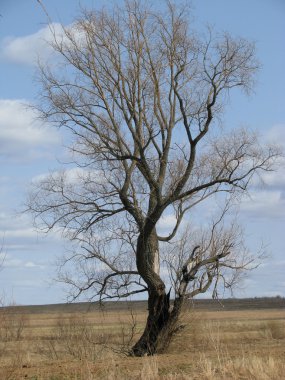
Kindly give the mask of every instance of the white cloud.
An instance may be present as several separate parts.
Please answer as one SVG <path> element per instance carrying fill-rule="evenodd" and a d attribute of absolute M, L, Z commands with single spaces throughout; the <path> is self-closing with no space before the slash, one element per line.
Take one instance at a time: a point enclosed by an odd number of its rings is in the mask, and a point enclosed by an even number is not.
<path fill-rule="evenodd" d="M 11 231 L 22 230 L 23 226 L 27 226 L 30 224 L 31 226 L 31 221 L 27 216 L 21 215 L 21 217 L 14 214 L 10 211 L 5 210 L 4 208 L 4 204 L 0 206 L 0 237 L 1 235 L 1 231 L 3 235 L 4 233 L 8 231 L 13 232 Z"/>
<path fill-rule="evenodd" d="M 64 26 L 59 23 L 52 23 L 29 35 L 16 37 L 12 36 L 9 36 L 3 39 L 0 44 L 0 60 L 20 64 L 32 66 L 38 64 L 38 61 L 43 62 L 49 62 L 49 64 L 54 63 L 55 51 L 52 45 L 54 42 L 71 46 L 72 45 L 65 33 L 65 31 L 72 34 L 72 39 L 76 41 L 79 44 L 84 43 L 85 39 L 84 34 L 76 24 L 71 24 L 67 26 Z"/>
<path fill-rule="evenodd" d="M 285 124 L 278 124 L 274 125 L 265 133 L 264 138 L 267 142 L 281 145 L 285 146 Z"/>
<path fill-rule="evenodd" d="M 46 148 L 59 141 L 58 133 L 53 129 L 49 129 L 36 119 L 37 113 L 33 110 L 25 106 L 21 100 L 10 100 L 0 99 L 0 157 L 7 156 L 14 158 L 21 156 L 21 157 L 26 159 L 30 155 L 35 154 L 35 150 L 42 153 L 42 148 Z"/>
<path fill-rule="evenodd" d="M 285 156 L 284 158 L 285 150 L 285 124 L 277 124 L 268 129 L 264 135 L 262 140 L 267 144 L 271 144 L 279 146 L 282 151 L 283 149 L 283 157 L 281 156 L 276 162 L 274 171 L 268 172 L 261 172 L 260 177 L 264 184 L 272 189 L 281 188 L 285 189 Z M 255 182 L 258 183 L 258 181 Z"/>
<path fill-rule="evenodd" d="M 44 265 L 37 263 L 34 262 L 30 260 L 28 261 L 23 260 L 16 257 L 13 257 L 13 255 L 5 253 L 0 253 L 0 261 L 2 264 L 3 268 L 33 268 L 44 269 L 45 267 Z"/>
<path fill-rule="evenodd" d="M 48 180 L 51 175 L 55 179 L 59 179 L 63 176 L 66 184 L 70 185 L 74 185 L 81 184 L 82 181 L 87 180 L 91 182 L 103 183 L 104 179 L 104 175 L 99 170 L 95 170 L 91 171 L 80 167 L 77 167 L 59 171 L 55 171 L 48 173 L 44 173 L 34 177 L 31 182 L 39 182 L 43 181 Z"/>
<path fill-rule="evenodd" d="M 38 233 L 32 228 L 27 228 L 25 229 L 9 230 L 5 232 L 5 238 L 19 238 L 23 239 L 30 238 L 35 238 L 35 240 L 38 236 Z"/>
<path fill-rule="evenodd" d="M 64 173 L 67 183 L 72 184 L 76 183 L 78 179 L 87 174 L 87 170 L 83 168 L 72 168 L 70 169 L 59 171 L 54 171 L 51 173 L 44 173 L 36 176 L 31 180 L 34 182 L 40 182 L 45 180 L 49 178 L 51 174 L 54 178 L 62 176 Z"/>
<path fill-rule="evenodd" d="M 251 216 L 255 217 L 268 219 L 271 218 L 284 218 L 285 212 L 285 157 L 280 157 L 276 163 L 274 171 L 266 172 L 259 172 L 260 177 L 253 180 L 251 189 L 249 193 L 250 197 L 244 198 L 240 206 L 241 211 Z M 262 139 L 265 144 L 276 144 L 285 150 L 285 124 L 279 124 L 273 126 L 267 130 Z"/>
<path fill-rule="evenodd" d="M 46 26 L 35 33 L 30 35 L 19 37 L 7 37 L 2 41 L 1 48 L 2 52 L 0 56 L 2 60 L 5 60 L 10 62 L 22 64 L 33 65 L 37 64 L 38 57 L 41 60 L 45 60 L 49 58 L 52 53 L 52 49 L 49 44 L 53 39 L 53 32 L 58 38 L 62 38 L 62 29 L 61 25 L 57 23 L 53 23 L 53 24 Z"/>
<path fill-rule="evenodd" d="M 32 221 L 26 214 L 18 215 L 14 215 L 8 211 L 2 211 L 2 213 L 0 208 L 0 239 L 4 239 L 3 240 L 3 249 L 7 252 L 34 252 L 38 249 L 42 249 L 44 245 L 45 246 L 52 245 L 57 245 L 61 240 L 61 236 L 59 232 L 58 233 L 54 232 L 50 233 L 48 238 L 46 234 L 40 233 L 35 230 L 32 225 Z M 1 246 L 1 240 L 0 241 L 0 248 Z"/>
<path fill-rule="evenodd" d="M 31 261 L 26 262 L 24 265 L 26 268 L 32 268 L 41 267 L 39 265 Z"/>
<path fill-rule="evenodd" d="M 277 170 L 275 171 L 262 173 L 261 178 L 265 185 L 271 188 L 272 189 L 285 189 L 285 159 L 281 158 L 279 161 L 279 166 Z"/>
<path fill-rule="evenodd" d="M 158 229 L 164 230 L 173 229 L 176 223 L 176 218 L 174 214 L 169 214 L 171 215 L 166 215 L 161 217 L 158 223 Z"/>
<path fill-rule="evenodd" d="M 240 204 L 240 208 L 241 212 L 244 212 L 252 216 L 266 218 L 280 218 L 284 217 L 285 207 L 285 200 L 282 191 L 260 190 L 262 191 L 252 191 L 250 198 L 248 197 Z"/>

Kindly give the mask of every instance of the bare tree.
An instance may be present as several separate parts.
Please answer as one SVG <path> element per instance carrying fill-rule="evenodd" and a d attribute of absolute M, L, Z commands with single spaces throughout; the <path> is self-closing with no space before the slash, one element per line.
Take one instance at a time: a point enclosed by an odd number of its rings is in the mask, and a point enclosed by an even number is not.
<path fill-rule="evenodd" d="M 72 286 L 75 298 L 88 291 L 93 299 L 124 297 L 144 292 L 148 294 L 148 317 L 144 332 L 132 349 L 132 355 L 152 354 L 166 347 L 174 331 L 184 300 L 207 290 L 212 286 L 215 293 L 219 280 L 229 287 L 225 269 L 236 273 L 250 263 L 244 256 L 239 234 L 234 225 L 223 226 L 224 213 L 199 237 L 190 231 L 182 237 L 176 249 L 171 251 L 168 266 L 175 279 L 175 301 L 170 305 L 170 292 L 165 289 L 169 284 L 162 279 L 160 249 L 174 240 L 185 214 L 189 214 L 207 199 L 220 195 L 226 200 L 246 191 L 254 175 L 259 172 L 271 170 L 279 152 L 277 148 L 259 145 L 256 135 L 247 130 L 225 131 L 220 129 L 218 121 L 230 90 L 238 87 L 247 92 L 251 89 L 258 65 L 255 58 L 254 45 L 241 38 L 235 39 L 228 34 L 214 35 L 209 29 L 205 37 L 199 36 L 189 28 L 187 7 L 177 7 L 168 1 L 160 12 L 144 6 L 140 1 L 126 1 L 123 8 L 114 7 L 111 11 L 84 11 L 71 27 L 64 28 L 61 38 L 54 35 L 52 46 L 60 59 L 51 66 L 40 66 L 40 81 L 42 88 L 38 109 L 43 119 L 69 130 L 74 139 L 70 147 L 78 170 L 76 179 L 68 171 L 56 172 L 36 182 L 28 202 L 28 209 L 34 214 L 37 227 L 49 231 L 57 228 L 74 243 L 74 250 L 62 260 L 61 280 Z M 172 210 L 176 216 L 176 224 L 167 236 L 160 236 L 157 229 L 159 220 Z M 183 241 L 190 245 L 183 251 Z M 70 265 L 71 271 L 63 270 Z"/>

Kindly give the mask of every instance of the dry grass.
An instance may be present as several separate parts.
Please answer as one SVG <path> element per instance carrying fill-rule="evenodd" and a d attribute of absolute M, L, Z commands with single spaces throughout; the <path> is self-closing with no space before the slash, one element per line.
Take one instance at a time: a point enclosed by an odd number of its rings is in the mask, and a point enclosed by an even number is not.
<path fill-rule="evenodd" d="M 281 359 L 273 356 L 279 352 L 271 350 L 270 354 L 261 351 L 262 344 L 268 344 L 272 346 L 271 322 L 266 323 L 265 328 L 262 332 L 261 339 L 254 338 L 253 342 L 248 339 L 245 340 L 245 335 L 240 334 L 240 341 L 239 348 L 230 347 L 233 343 L 227 335 L 223 332 L 223 326 L 218 323 L 209 322 L 204 325 L 205 333 L 203 338 L 205 346 L 208 350 L 205 349 L 200 358 L 200 370 L 203 378 L 208 379 L 259 379 L 257 380 L 281 379 L 285 372 L 285 366 Z M 278 333 L 280 333 L 279 326 L 281 327 L 281 323 L 274 322 L 274 326 L 278 325 Z M 259 322 L 255 326 L 258 335 L 260 329 Z M 248 334 L 248 326 L 244 323 L 243 326 Z M 210 356 L 205 353 L 209 351 L 215 354 Z M 266 337 L 265 342 L 263 340 L 264 335 Z M 285 325 L 283 322 L 283 330 Z M 229 342 L 226 345 L 225 341 Z"/>
<path fill-rule="evenodd" d="M 143 380 L 162 379 L 174 380 L 193 379 L 226 380 L 230 379 L 283 380 L 285 371 L 284 363 L 285 349 L 285 315 L 283 310 L 233 311 L 214 311 L 192 312 L 184 316 L 187 327 L 175 338 L 169 349 L 165 354 L 149 358 L 130 358 L 125 355 L 129 347 L 138 336 L 143 326 L 146 315 L 141 311 L 134 313 L 119 310 L 104 312 L 91 312 L 83 314 L 21 314 L 11 313 L 0 316 L 0 332 L 1 338 L 0 349 L 0 380 L 18 379 L 45 380 L 139 379 Z"/>

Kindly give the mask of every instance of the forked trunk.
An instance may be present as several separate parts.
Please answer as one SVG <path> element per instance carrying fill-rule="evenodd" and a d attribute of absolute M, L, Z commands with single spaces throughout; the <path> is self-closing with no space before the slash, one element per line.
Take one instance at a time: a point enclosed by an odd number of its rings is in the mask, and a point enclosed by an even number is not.
<path fill-rule="evenodd" d="M 176 324 L 181 310 L 182 300 L 176 300 L 171 311 L 170 298 L 170 291 L 167 295 L 165 291 L 165 285 L 159 275 L 159 259 L 158 240 L 155 232 L 153 232 L 150 237 L 140 236 L 138 240 L 137 255 L 137 266 L 139 272 L 147 284 L 149 289 L 148 308 L 148 315 L 146 325 L 143 334 L 131 350 L 131 355 L 138 356 L 152 355 L 158 352 L 161 352 L 166 349 L 176 328 Z"/>
<path fill-rule="evenodd" d="M 148 302 L 149 310 L 146 326 L 142 335 L 133 347 L 130 353 L 135 356 L 142 356 L 151 355 L 164 352 L 169 345 L 173 336 L 180 328 L 178 323 L 183 304 L 183 298 L 178 298 L 175 300 L 172 309 L 170 303 L 170 291 L 168 294 L 164 294 L 160 296 L 150 294 Z"/>
<path fill-rule="evenodd" d="M 168 324 L 169 318 L 169 294 L 164 293 L 160 295 L 149 292 L 148 309 L 148 316 L 145 328 L 143 334 L 137 342 L 132 349 L 132 355 L 137 356 L 152 355 L 158 351 L 165 326 Z"/>

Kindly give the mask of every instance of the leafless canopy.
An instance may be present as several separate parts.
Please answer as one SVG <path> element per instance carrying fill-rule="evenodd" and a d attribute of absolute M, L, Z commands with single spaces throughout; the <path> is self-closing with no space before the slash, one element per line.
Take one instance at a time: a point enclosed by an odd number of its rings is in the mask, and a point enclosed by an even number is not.
<path fill-rule="evenodd" d="M 76 297 L 89 289 L 93 297 L 121 297 L 147 290 L 150 298 L 165 293 L 165 284 L 160 275 L 159 247 L 174 240 L 184 217 L 205 200 L 222 193 L 225 198 L 246 191 L 253 176 L 258 172 L 271 170 L 279 151 L 273 147 L 260 145 L 256 135 L 245 129 L 227 131 L 219 129 L 218 122 L 230 90 L 237 88 L 250 92 L 258 65 L 255 58 L 254 45 L 243 38 L 233 38 L 227 34 L 216 35 L 213 31 L 207 30 L 204 37 L 198 36 L 188 23 L 188 8 L 165 2 L 164 11 L 144 7 L 140 1 L 126 1 L 122 9 L 115 7 L 110 11 L 84 11 L 79 19 L 70 26 L 63 29 L 62 37 L 54 34 L 53 48 L 57 54 L 51 66 L 40 66 L 41 96 L 38 107 L 43 119 L 69 130 L 73 139 L 71 150 L 78 170 L 56 172 L 35 183 L 29 202 L 29 210 L 34 214 L 38 227 L 47 230 L 59 228 L 63 235 L 74 242 L 74 251 L 64 259 L 64 264 L 76 263 L 73 275 L 62 272 L 62 280 L 73 285 Z M 176 269 L 176 294 L 181 297 L 189 292 L 186 287 L 191 283 L 191 297 L 204 290 L 218 279 L 225 279 L 220 268 L 239 269 L 249 262 L 241 260 L 235 261 L 232 254 L 242 248 L 237 239 L 240 235 L 233 226 L 221 227 L 221 218 L 210 226 L 210 232 L 201 234 L 199 242 L 190 232 L 180 238 L 193 244 L 187 257 L 179 254 L 179 248 L 172 249 L 168 264 L 173 266 L 178 257 L 183 258 Z M 177 223 L 167 236 L 159 236 L 156 225 L 163 215 L 174 211 Z"/>

